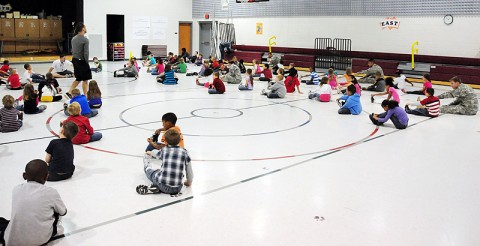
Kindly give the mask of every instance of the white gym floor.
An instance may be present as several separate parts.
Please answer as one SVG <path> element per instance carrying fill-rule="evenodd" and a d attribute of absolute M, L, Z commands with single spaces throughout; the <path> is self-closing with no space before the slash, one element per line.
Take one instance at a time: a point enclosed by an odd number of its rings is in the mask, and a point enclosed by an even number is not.
<path fill-rule="evenodd" d="M 131 78 L 113 78 L 113 71 L 124 66 L 122 62 L 103 62 L 104 72 L 93 75 L 101 87 L 104 103 L 97 117 L 90 119 L 93 128 L 103 133 L 102 141 L 75 147 L 75 174 L 71 180 L 45 183 L 58 190 L 69 210 L 63 221 L 66 237 L 49 245 L 240 245 L 480 245 L 480 166 L 476 155 L 480 138 L 479 116 L 442 115 L 435 119 L 410 115 L 409 128 L 397 131 L 391 122 L 377 129 L 367 117 L 370 112 L 382 113 L 379 97 L 372 105 L 369 92 L 363 92 L 362 101 L 364 112 L 359 116 L 338 115 L 336 102 L 322 103 L 307 99 L 308 91 L 316 86 L 301 85 L 304 94 L 290 94 L 284 99 L 268 99 L 260 94 L 266 82 L 256 82 L 254 91 L 239 91 L 236 85 L 226 85 L 228 91 L 223 95 L 209 95 L 205 88 L 195 85 L 194 78 L 179 74 L 179 85 L 161 85 L 142 68 L 138 81 Z M 142 157 L 147 144 L 146 140 L 161 123 L 161 116 L 167 112 L 174 112 L 184 135 L 186 146 L 193 160 L 194 179 L 192 187 L 183 189 L 180 197 L 162 194 L 141 196 L 134 191 L 137 185 L 150 184 L 144 174 Z M 16 133 L 0 133 L 0 163 L 1 187 L 0 217 L 10 218 L 12 188 L 23 182 L 22 173 L 27 162 L 33 159 L 44 158 L 47 145 L 54 137 L 49 129 L 58 132 L 60 122 L 67 117 L 60 112 L 63 102 L 43 103 L 49 107 L 43 114 L 25 115 L 23 127 Z M 33 64 L 33 71 L 45 73 L 51 63 Z M 401 93 L 402 108 L 406 102 L 414 102 L 418 96 Z M 17 98 L 22 91 L 9 91 L 3 85 L 0 89 L 0 98 L 9 93 Z M 59 79 L 62 89 L 67 91 L 73 79 Z M 451 88 L 436 86 L 436 95 Z M 24 64 L 13 64 L 22 76 Z M 199 67 L 189 65 L 189 72 L 198 71 Z M 444 105 L 452 100 L 441 100 Z M 422 84 L 415 84 L 417 90 Z"/>

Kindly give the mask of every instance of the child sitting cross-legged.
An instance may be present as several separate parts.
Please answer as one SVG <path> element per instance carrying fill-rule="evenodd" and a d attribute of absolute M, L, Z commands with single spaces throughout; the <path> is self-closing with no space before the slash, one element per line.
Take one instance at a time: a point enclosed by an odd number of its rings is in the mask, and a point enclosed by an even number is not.
<path fill-rule="evenodd" d="M 59 181 L 68 179 L 72 177 L 75 169 L 73 162 L 74 158 L 74 150 L 72 140 L 78 133 L 78 127 L 73 121 L 67 121 L 63 124 L 61 124 L 61 128 L 59 134 L 59 139 L 55 139 L 51 141 L 46 149 L 46 154 L 45 161 L 48 165 L 49 172 L 48 181 Z"/>
<path fill-rule="evenodd" d="M 45 110 L 46 110 L 47 106 L 43 105 L 38 106 L 39 99 L 38 95 L 38 91 L 35 90 L 32 84 L 27 84 L 24 89 L 23 95 L 21 98 L 23 99 L 24 103 L 23 105 L 17 106 L 17 110 L 24 111 L 25 114 L 36 114 L 41 113 Z"/>
<path fill-rule="evenodd" d="M 102 98 L 101 100 L 102 94 L 97 82 L 94 80 L 92 80 L 89 82 L 87 96 L 89 106 L 92 110 L 92 108 L 96 109 L 101 108 L 102 104 Z"/>
<path fill-rule="evenodd" d="M 225 86 L 223 82 L 219 77 L 220 77 L 219 72 L 214 72 L 213 75 L 213 80 L 212 84 L 210 84 L 208 92 L 210 94 L 221 94 L 225 93 Z"/>
<path fill-rule="evenodd" d="M 10 95 L 5 95 L 2 100 L 4 107 L 0 109 L 0 132 L 13 132 L 17 131 L 22 127 L 23 113 L 14 107 L 15 101 L 15 99 Z"/>
<path fill-rule="evenodd" d="M 9 72 L 10 76 L 8 77 L 6 87 L 11 90 L 19 90 L 23 89 L 26 84 L 27 83 L 21 83 L 21 81 L 16 69 L 15 68 L 11 68 L 9 69 L 10 73 Z"/>
<path fill-rule="evenodd" d="M 74 122 L 78 127 L 78 132 L 76 136 L 72 140 L 73 144 L 85 144 L 90 142 L 99 141 L 102 137 L 102 133 L 98 132 L 95 132 L 93 128 L 90 124 L 89 119 L 81 114 L 81 110 L 82 110 L 80 106 L 77 102 L 73 102 L 73 103 L 69 105 L 67 109 L 70 116 L 66 119 L 63 123 L 70 121 Z"/>
<path fill-rule="evenodd" d="M 356 93 L 356 87 L 353 85 L 351 85 L 347 87 L 346 95 L 343 96 L 337 99 L 337 104 L 341 107 L 338 111 L 339 114 L 348 114 L 359 115 L 362 111 L 362 106 L 360 100 L 360 95 Z"/>
<path fill-rule="evenodd" d="M 185 62 L 184 58 L 180 58 L 179 60 L 179 64 L 178 65 L 174 67 L 176 73 L 180 73 L 185 74 L 187 71 L 187 66 Z"/>
<path fill-rule="evenodd" d="M 23 177 L 27 182 L 19 185 L 14 188 L 12 194 L 12 206 L 11 219 L 5 232 L 5 239 L 6 245 L 44 245 L 48 242 L 61 237 L 63 233 L 63 228 L 60 222 L 60 217 L 66 215 L 67 211 L 66 207 L 59 194 L 56 189 L 44 185 L 48 177 L 48 165 L 42 160 L 36 159 L 27 163 Z"/>
<path fill-rule="evenodd" d="M 178 78 L 173 69 L 171 64 L 167 64 L 165 67 L 164 73 L 163 73 L 156 77 L 157 82 L 166 85 L 173 85 L 178 84 Z"/>
<path fill-rule="evenodd" d="M 303 94 L 300 90 L 300 83 L 297 77 L 297 70 L 290 70 L 290 71 L 287 78 L 285 80 L 286 93 L 293 93 L 295 92 L 295 88 L 297 89 L 299 94 Z"/>
<path fill-rule="evenodd" d="M 238 88 L 242 91 L 247 90 L 253 90 L 253 82 L 252 69 L 247 69 L 246 74 L 245 80 L 245 84 L 240 84 Z"/>
<path fill-rule="evenodd" d="M 40 83 L 38 87 L 40 101 L 45 102 L 54 102 L 59 101 L 62 99 L 62 95 L 60 95 L 61 91 L 61 89 L 59 86 L 58 81 L 54 78 L 52 73 L 47 73 L 46 76 L 46 80 L 41 82 Z"/>
<path fill-rule="evenodd" d="M 435 118 L 433 117 L 438 117 L 440 113 L 440 100 L 439 98 L 434 96 L 434 92 L 435 92 L 433 88 L 427 88 L 425 93 L 427 97 L 423 100 L 420 101 L 420 96 L 419 99 L 419 103 L 415 104 L 408 104 L 405 106 L 405 110 L 408 114 L 412 114 L 422 116 L 430 117 Z M 412 110 L 409 106 L 417 106 L 417 108 Z"/>
<path fill-rule="evenodd" d="M 369 117 L 373 124 L 378 125 L 382 125 L 390 119 L 394 125 L 398 129 L 407 129 L 409 119 L 407 114 L 404 109 L 399 107 L 399 103 L 394 100 L 384 100 L 381 104 L 382 108 L 387 112 L 380 114 L 374 114 L 372 113 Z"/>
<path fill-rule="evenodd" d="M 161 132 L 165 132 L 170 129 L 173 129 L 180 133 L 181 138 L 179 144 L 182 147 L 184 147 L 184 143 L 180 128 L 176 126 L 177 118 L 175 114 L 170 112 L 171 113 L 167 113 L 162 116 L 162 120 L 163 128 L 157 129 L 152 137 L 147 139 L 147 141 L 149 144 L 146 149 L 145 152 L 151 151 L 155 149 L 159 150 L 164 147 L 166 146 L 165 137 L 165 133 L 162 137 L 160 142 L 158 142 L 158 138 Z"/>
<path fill-rule="evenodd" d="M 287 92 L 286 89 L 284 81 L 284 77 L 281 73 L 283 73 L 283 69 L 279 69 L 279 73 L 280 71 L 282 72 L 278 74 L 273 82 L 273 85 L 271 82 L 267 87 L 267 88 L 262 91 L 262 95 L 266 95 L 268 99 L 269 98 L 283 98 L 285 97 Z"/>
<path fill-rule="evenodd" d="M 73 89 L 71 95 L 72 93 L 72 98 L 69 102 L 69 104 L 76 102 L 80 105 L 81 109 L 81 114 L 86 117 L 89 118 L 96 117 L 94 116 L 98 115 L 98 110 L 90 108 L 88 101 L 86 96 L 81 94 L 79 89 Z M 68 104 L 64 104 L 64 112 L 66 116 L 70 116 L 70 114 L 68 110 Z"/>
<path fill-rule="evenodd" d="M 321 102 L 329 102 L 331 101 L 332 89 L 328 82 L 328 77 L 323 77 L 318 87 L 314 90 L 309 93 L 309 99 L 315 99 Z"/>
<path fill-rule="evenodd" d="M 173 195 L 180 193 L 183 186 L 191 186 L 193 179 L 193 173 L 191 165 L 191 159 L 187 150 L 180 146 L 179 146 L 182 136 L 176 129 L 169 129 L 164 133 L 165 140 L 167 145 L 160 150 L 147 151 L 146 154 L 162 161 L 162 165 L 161 169 L 153 169 L 149 158 L 144 158 L 144 170 L 147 177 L 153 184 L 151 188 L 155 188 L 159 189 L 155 193 L 159 192 Z M 183 183 L 184 174 L 185 170 L 187 180 Z"/>

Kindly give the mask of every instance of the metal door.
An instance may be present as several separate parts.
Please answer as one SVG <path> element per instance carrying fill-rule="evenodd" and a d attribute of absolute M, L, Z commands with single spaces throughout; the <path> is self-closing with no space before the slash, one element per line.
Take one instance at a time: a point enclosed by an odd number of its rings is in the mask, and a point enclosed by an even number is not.
<path fill-rule="evenodd" d="M 199 22 L 200 29 L 199 30 L 199 43 L 200 41 L 199 48 L 199 53 L 203 55 L 204 58 L 208 58 L 211 54 L 212 53 L 211 48 L 211 43 L 212 27 L 212 23 L 210 22 Z"/>

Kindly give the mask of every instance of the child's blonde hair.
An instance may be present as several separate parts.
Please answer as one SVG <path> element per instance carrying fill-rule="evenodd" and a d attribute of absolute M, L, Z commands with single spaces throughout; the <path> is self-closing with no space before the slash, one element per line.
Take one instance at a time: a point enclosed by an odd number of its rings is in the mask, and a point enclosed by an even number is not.
<path fill-rule="evenodd" d="M 81 93 L 79 89 L 75 88 L 76 89 L 73 89 L 71 93 L 73 97 L 74 96 L 78 96 L 82 94 Z"/>
<path fill-rule="evenodd" d="M 67 110 L 70 115 L 73 116 L 77 116 L 81 114 L 81 108 L 79 103 L 77 102 L 73 102 L 73 103 L 69 105 Z"/>
<path fill-rule="evenodd" d="M 348 75 L 352 75 L 353 73 L 352 68 L 351 67 L 347 67 L 346 70 L 346 74 Z"/>
<path fill-rule="evenodd" d="M 15 98 L 14 100 L 13 96 L 9 95 L 5 95 L 2 100 L 2 102 L 5 108 L 12 108 L 15 102 Z"/>
<path fill-rule="evenodd" d="M 180 58 L 179 61 L 180 63 L 184 63 L 185 62 L 184 58 Z"/>
<path fill-rule="evenodd" d="M 285 78 L 284 77 L 283 75 L 279 73 L 279 75 L 278 73 L 276 77 L 277 81 L 281 81 Z"/>

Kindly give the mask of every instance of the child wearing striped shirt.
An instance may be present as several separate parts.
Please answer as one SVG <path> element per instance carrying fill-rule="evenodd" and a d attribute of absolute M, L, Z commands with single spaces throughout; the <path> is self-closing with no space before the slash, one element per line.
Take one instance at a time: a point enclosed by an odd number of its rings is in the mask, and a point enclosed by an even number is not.
<path fill-rule="evenodd" d="M 321 82 L 320 81 L 319 77 L 315 70 L 315 66 L 314 68 L 313 66 L 309 68 L 309 70 L 310 74 L 308 75 L 302 76 L 302 78 L 306 77 L 310 77 L 310 80 L 301 80 L 302 83 L 306 83 L 308 85 L 317 85 Z"/>
<path fill-rule="evenodd" d="M 18 110 L 14 107 L 13 107 L 15 102 L 14 98 L 10 95 L 5 95 L 2 100 L 2 102 L 4 106 L 0 111 L 0 132 L 13 132 L 17 131 L 22 127 L 23 113 Z"/>
<path fill-rule="evenodd" d="M 420 97 L 418 103 L 407 104 L 405 107 L 405 111 L 409 114 L 411 114 L 428 117 L 438 117 L 440 113 L 440 100 L 439 98 L 434 96 L 434 89 L 432 88 L 427 88 L 425 93 L 427 97 L 423 100 L 420 101 Z M 412 110 L 411 110 L 409 106 L 417 106 L 417 108 Z"/>
<path fill-rule="evenodd" d="M 147 177 L 159 191 L 160 192 L 174 195 L 180 193 L 183 186 L 191 186 L 193 181 L 193 174 L 190 157 L 187 150 L 177 145 L 180 143 L 181 137 L 180 133 L 174 129 L 169 129 L 165 134 L 165 140 L 168 145 L 159 150 L 155 149 L 151 151 L 146 152 L 147 156 L 144 160 L 144 170 Z M 153 169 L 149 156 L 151 156 L 162 161 L 161 169 Z M 184 169 L 187 180 L 183 183 L 184 173 Z"/>

